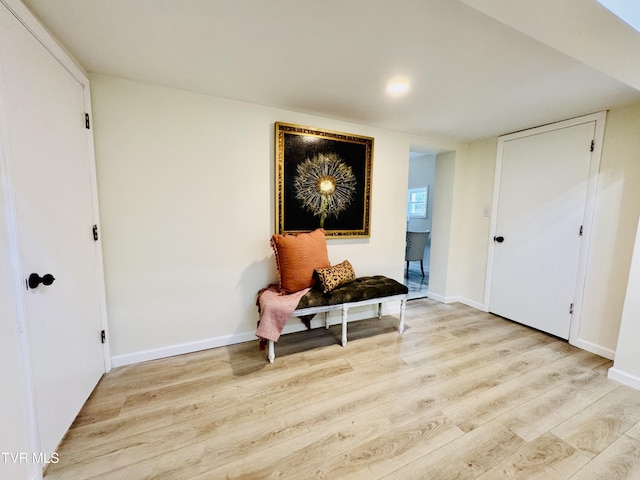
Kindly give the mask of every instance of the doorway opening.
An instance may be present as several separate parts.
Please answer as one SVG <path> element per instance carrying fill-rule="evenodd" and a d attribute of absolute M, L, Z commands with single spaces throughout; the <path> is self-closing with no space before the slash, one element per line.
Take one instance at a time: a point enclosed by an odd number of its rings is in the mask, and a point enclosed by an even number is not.
<path fill-rule="evenodd" d="M 408 299 L 426 298 L 429 286 L 430 259 L 433 209 L 433 197 L 435 178 L 436 155 L 411 151 L 409 155 L 409 167 L 406 218 L 406 240 L 404 274 L 404 283 L 409 289 Z"/>

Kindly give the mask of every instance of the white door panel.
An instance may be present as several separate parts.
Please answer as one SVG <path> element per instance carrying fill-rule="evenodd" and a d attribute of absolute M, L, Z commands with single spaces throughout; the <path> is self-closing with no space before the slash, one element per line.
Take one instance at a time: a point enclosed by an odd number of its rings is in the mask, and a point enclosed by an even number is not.
<path fill-rule="evenodd" d="M 580 231 L 584 217 L 591 158 L 590 145 L 594 137 L 595 121 L 507 141 L 503 145 L 495 237 L 503 237 L 504 241 L 495 243 L 489 307 L 491 312 L 566 339 L 569 335 L 571 316 L 570 307 L 574 300 L 581 238 Z"/>
<path fill-rule="evenodd" d="M 16 217 L 20 268 L 25 279 L 30 273 L 52 274 L 55 278 L 54 284 L 27 290 L 25 298 L 26 322 L 34 398 L 41 452 L 52 453 L 104 371 L 104 356 L 100 339 L 101 319 L 99 270 L 95 243 L 92 237 L 93 215 L 89 139 L 84 123 L 84 89 L 22 25 L 4 6 L 0 6 L 0 53 L 4 117 Z"/>

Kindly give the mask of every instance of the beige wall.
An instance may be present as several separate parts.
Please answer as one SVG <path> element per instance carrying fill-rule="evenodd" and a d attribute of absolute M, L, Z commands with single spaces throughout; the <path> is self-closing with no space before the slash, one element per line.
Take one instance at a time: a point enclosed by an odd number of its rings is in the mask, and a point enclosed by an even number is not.
<path fill-rule="evenodd" d="M 637 232 L 626 295 L 622 315 L 622 320 L 620 324 L 620 333 L 616 350 L 616 357 L 613 367 L 609 371 L 609 377 L 636 388 L 640 390 L 640 350 L 638 350 L 638 338 L 640 338 L 640 297 L 638 293 L 640 289 L 640 227 Z"/>
<path fill-rule="evenodd" d="M 464 303 L 483 309 L 486 276 L 490 219 L 496 158 L 497 137 L 475 142 L 466 151 L 466 155 L 460 158 L 459 173 L 456 179 L 456 190 L 454 219 L 456 232 L 452 247 L 455 252 L 456 263 L 452 271 L 456 282 L 456 294 Z"/>
<path fill-rule="evenodd" d="M 438 155 L 436 161 L 436 184 L 434 190 L 433 237 L 432 241 L 431 264 L 432 271 L 430 278 L 429 290 L 433 298 L 446 302 L 459 301 L 483 310 L 490 218 L 485 215 L 485 208 L 491 211 L 497 143 L 497 137 L 478 141 L 466 146 L 461 146 L 454 152 L 448 152 Z"/>
<path fill-rule="evenodd" d="M 640 390 L 640 351 L 637 343 L 640 336 L 640 296 L 638 292 L 640 288 L 640 228 L 636 234 L 634 250 L 629 278 L 620 327 L 614 366 L 609 372 L 609 377 Z"/>
<path fill-rule="evenodd" d="M 615 352 L 627 283 L 640 207 L 640 103 L 627 107 L 613 109 L 608 113 L 603 147 L 591 245 L 588 261 L 582 321 L 580 327 L 579 336 L 582 341 L 596 345 L 611 352 Z"/>
<path fill-rule="evenodd" d="M 406 196 L 409 151 L 411 143 L 452 150 L 456 145 L 302 114 L 215 98 L 96 74 L 91 78 L 96 156 L 112 356 L 116 365 L 155 356 L 253 339 L 257 314 L 254 300 L 259 289 L 277 280 L 269 239 L 274 230 L 274 122 L 281 121 L 375 137 L 371 213 L 371 239 L 328 240 L 331 263 L 349 259 L 358 275 L 381 274 L 401 280 L 403 273 Z"/>
<path fill-rule="evenodd" d="M 429 296 L 440 301 L 446 301 L 450 291 L 452 291 L 450 269 L 453 258 L 451 256 L 452 230 L 453 200 L 454 185 L 456 174 L 456 157 L 459 152 L 451 151 L 436 155 L 436 165 L 433 201 L 433 212 L 431 242 L 429 287 Z"/>

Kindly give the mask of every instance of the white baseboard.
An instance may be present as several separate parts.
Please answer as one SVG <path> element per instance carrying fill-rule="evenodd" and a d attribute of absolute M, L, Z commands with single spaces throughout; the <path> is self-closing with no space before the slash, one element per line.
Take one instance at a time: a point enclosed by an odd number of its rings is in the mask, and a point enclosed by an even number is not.
<path fill-rule="evenodd" d="M 184 354 L 249 341 L 256 340 L 255 331 L 212 338 L 191 342 L 176 344 L 127 354 L 112 356 L 111 361 L 113 367 L 117 367 Z"/>
<path fill-rule="evenodd" d="M 456 297 L 457 299 L 456 301 L 463 304 L 476 309 L 484 312 L 488 312 L 488 307 L 482 303 L 463 297 Z"/>
<path fill-rule="evenodd" d="M 427 297 L 439 302 L 447 304 L 457 302 L 485 312 L 489 309 L 484 304 L 464 297 L 458 296 L 452 296 L 446 297 L 427 290 Z"/>
<path fill-rule="evenodd" d="M 582 339 L 570 339 L 569 343 L 577 347 L 600 356 L 601 356 L 610 360 L 614 360 L 615 356 L 615 351 Z"/>
<path fill-rule="evenodd" d="M 445 297 L 431 291 L 427 291 L 426 296 L 427 294 L 427 297 L 441 303 L 452 303 L 451 298 L 453 297 Z"/>
<path fill-rule="evenodd" d="M 111 357 L 112 367 L 117 367 L 185 354 L 203 350 L 236 344 L 251 341 L 258 341 L 254 331 L 205 339 L 192 342 L 177 344 L 126 354 Z M 350 309 L 348 317 L 349 322 L 372 318 L 377 315 L 377 306 L 372 307 L 368 306 Z M 306 330 L 305 325 L 297 317 L 292 317 L 284 328 L 282 334 L 297 332 Z M 383 303 L 383 315 L 392 315 L 399 314 L 400 310 L 399 302 Z M 341 324 L 341 312 L 337 310 L 329 313 L 330 324 Z M 324 327 L 324 316 L 320 314 L 315 316 L 311 323 L 312 328 Z"/>
<path fill-rule="evenodd" d="M 608 378 L 638 390 L 640 390 L 640 377 L 633 375 L 613 367 L 608 370 Z"/>

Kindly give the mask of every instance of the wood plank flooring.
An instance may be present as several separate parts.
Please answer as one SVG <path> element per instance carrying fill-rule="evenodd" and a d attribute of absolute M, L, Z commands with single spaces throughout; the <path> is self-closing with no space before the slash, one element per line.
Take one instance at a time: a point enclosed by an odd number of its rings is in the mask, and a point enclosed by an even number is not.
<path fill-rule="evenodd" d="M 396 316 L 350 323 L 348 346 L 340 347 L 340 326 L 283 336 L 276 346 L 276 363 L 268 365 L 257 341 L 115 369 L 103 378 L 59 447 L 59 463 L 48 465 L 46 480 L 123 479 L 398 479 L 539 479 L 640 479 L 640 392 L 605 378 L 611 362 L 524 326 L 457 304 L 444 305 L 427 299 L 408 301 L 405 335 L 398 335 Z"/>

